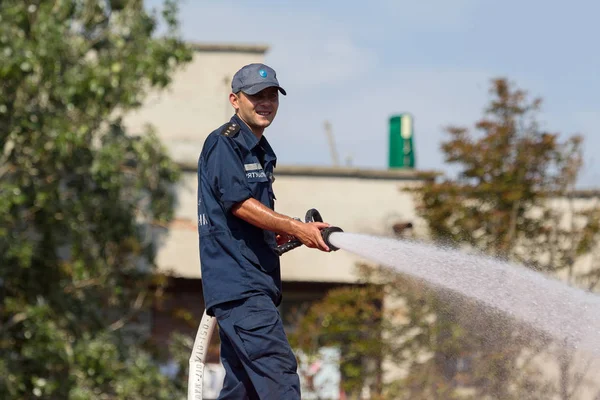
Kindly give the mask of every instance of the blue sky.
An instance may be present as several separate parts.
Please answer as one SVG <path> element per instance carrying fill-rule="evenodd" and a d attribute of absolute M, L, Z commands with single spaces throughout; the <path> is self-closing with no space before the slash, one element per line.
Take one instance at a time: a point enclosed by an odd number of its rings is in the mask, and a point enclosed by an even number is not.
<path fill-rule="evenodd" d="M 597 131 L 600 126 L 600 24 L 600 2 L 588 1 L 445 0 L 413 1 L 374 0 L 369 2 L 343 1 L 270 1 L 184 0 L 181 7 L 183 37 L 190 41 L 263 44 L 271 46 L 265 61 L 274 68 L 289 95 L 281 99 L 279 113 L 267 136 L 278 154 L 279 164 L 332 165 L 323 125 L 325 120 L 330 121 L 342 163 L 349 159 L 354 167 L 387 168 L 388 117 L 397 113 L 410 112 L 415 117 L 415 142 L 418 169 L 449 171 L 439 148 L 446 137 L 443 127 L 450 125 L 471 126 L 480 117 L 488 99 L 489 81 L 495 77 L 506 77 L 531 94 L 544 99 L 540 120 L 543 128 L 569 136 L 578 132 L 585 137 L 585 164 L 578 186 L 600 188 L 600 137 Z"/>

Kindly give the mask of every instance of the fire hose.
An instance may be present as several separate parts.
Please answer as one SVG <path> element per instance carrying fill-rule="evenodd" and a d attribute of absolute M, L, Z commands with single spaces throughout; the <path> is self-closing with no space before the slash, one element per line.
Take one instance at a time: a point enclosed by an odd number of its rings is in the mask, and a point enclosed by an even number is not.
<path fill-rule="evenodd" d="M 191 356 L 189 360 L 188 391 L 187 400 L 202 400 L 203 396 L 204 367 L 209 345 L 216 323 L 216 318 L 207 314 L 205 309 L 194 342 Z M 340 249 L 330 243 L 329 239 L 330 235 L 335 232 L 344 232 L 340 227 L 331 226 L 321 230 L 321 234 L 325 242 L 331 251 L 336 251 Z M 302 245 L 299 240 L 295 239 L 277 246 L 274 250 L 277 255 L 280 256 Z M 316 209 L 309 209 L 305 215 L 305 222 L 323 222 L 321 215 Z"/>

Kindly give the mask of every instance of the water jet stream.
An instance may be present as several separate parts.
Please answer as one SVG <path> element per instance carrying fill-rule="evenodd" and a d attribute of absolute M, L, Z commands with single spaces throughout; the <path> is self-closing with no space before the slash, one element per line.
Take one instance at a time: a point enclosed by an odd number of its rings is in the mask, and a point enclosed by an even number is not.
<path fill-rule="evenodd" d="M 600 296 L 569 286 L 562 282 L 521 266 L 488 257 L 466 254 L 457 250 L 446 249 L 412 241 L 372 236 L 361 234 L 335 232 L 330 235 L 329 240 L 335 246 L 404 274 L 417 278 L 433 288 L 444 289 L 457 293 L 498 311 L 509 317 L 526 324 L 573 348 L 590 352 L 596 357 L 600 357 Z"/>

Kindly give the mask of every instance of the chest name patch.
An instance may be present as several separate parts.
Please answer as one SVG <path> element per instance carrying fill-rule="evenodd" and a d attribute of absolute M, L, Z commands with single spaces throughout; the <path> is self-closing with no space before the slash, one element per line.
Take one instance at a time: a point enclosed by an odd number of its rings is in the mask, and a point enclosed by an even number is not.
<path fill-rule="evenodd" d="M 245 171 L 262 170 L 262 166 L 258 163 L 251 163 L 247 164 L 244 164 Z"/>
<path fill-rule="evenodd" d="M 247 180 L 248 179 L 253 179 L 266 178 L 266 174 L 263 169 L 261 165 L 258 163 L 251 163 L 249 164 L 245 164 L 244 166 L 246 173 Z"/>
<path fill-rule="evenodd" d="M 265 173 L 262 169 L 261 171 L 256 171 L 246 172 L 246 176 L 248 179 L 257 178 L 266 178 L 266 174 Z"/>

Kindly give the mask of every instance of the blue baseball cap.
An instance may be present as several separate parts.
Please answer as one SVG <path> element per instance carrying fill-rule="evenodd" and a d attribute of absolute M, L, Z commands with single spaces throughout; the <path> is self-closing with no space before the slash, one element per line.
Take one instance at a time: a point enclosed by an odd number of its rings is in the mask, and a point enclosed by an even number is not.
<path fill-rule="evenodd" d="M 286 96 L 286 91 L 280 86 L 273 69 L 261 63 L 254 63 L 245 66 L 235 73 L 231 84 L 233 93 L 237 93 L 241 91 L 249 95 L 253 95 L 269 87 L 277 87 L 282 94 Z"/>

